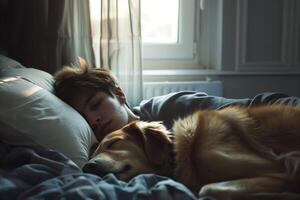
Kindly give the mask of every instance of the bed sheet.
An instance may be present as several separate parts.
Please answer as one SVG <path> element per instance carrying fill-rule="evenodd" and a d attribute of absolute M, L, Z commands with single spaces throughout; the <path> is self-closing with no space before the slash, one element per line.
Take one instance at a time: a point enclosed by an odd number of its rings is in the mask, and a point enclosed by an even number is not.
<path fill-rule="evenodd" d="M 12 146 L 0 142 L 0 195 L 1 199 L 89 199 L 154 199 L 168 199 L 193 200 L 197 198 L 190 190 L 180 183 L 169 178 L 151 174 L 142 174 L 133 178 L 128 182 L 124 182 L 117 179 L 113 174 L 109 174 L 101 178 L 92 174 L 84 173 L 69 159 L 62 154 L 53 150 L 48 150 L 34 147 L 18 146 Z M 203 199 L 211 199 L 209 198 L 200 198 Z"/>

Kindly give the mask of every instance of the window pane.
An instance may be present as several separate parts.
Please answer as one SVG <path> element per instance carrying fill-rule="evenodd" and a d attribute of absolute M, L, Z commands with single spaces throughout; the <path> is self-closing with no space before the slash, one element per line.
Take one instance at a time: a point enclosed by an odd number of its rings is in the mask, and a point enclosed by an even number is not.
<path fill-rule="evenodd" d="M 179 0 L 141 0 L 141 15 L 142 37 L 143 43 L 178 43 L 178 28 L 179 16 L 178 18 L 179 10 Z"/>
<path fill-rule="evenodd" d="M 100 35 L 100 19 L 101 9 L 101 5 L 99 0 L 90 0 L 90 14 L 91 24 L 92 34 L 93 40 L 99 41 Z"/>

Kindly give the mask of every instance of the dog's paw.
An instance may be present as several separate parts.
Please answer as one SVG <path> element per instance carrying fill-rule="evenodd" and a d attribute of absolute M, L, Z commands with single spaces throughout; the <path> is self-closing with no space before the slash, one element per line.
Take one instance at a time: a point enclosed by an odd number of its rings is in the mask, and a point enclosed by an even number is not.
<path fill-rule="evenodd" d="M 239 188 L 233 187 L 235 186 L 230 186 L 225 183 L 212 183 L 214 184 L 209 184 L 202 187 L 199 192 L 199 197 L 209 197 L 220 200 L 256 200 L 259 199 L 255 196 L 247 195 L 239 191 Z"/>
<path fill-rule="evenodd" d="M 229 200 L 238 199 L 240 198 L 235 198 L 234 192 L 231 191 L 232 188 L 228 189 L 230 188 L 225 187 L 221 184 L 210 184 L 203 186 L 200 190 L 198 194 L 199 194 L 199 197 L 212 197 L 216 199 Z"/>
<path fill-rule="evenodd" d="M 214 191 L 211 187 L 210 185 L 207 185 L 203 186 L 200 190 L 198 194 L 200 196 L 198 197 L 211 196 L 213 197 L 214 195 Z"/>

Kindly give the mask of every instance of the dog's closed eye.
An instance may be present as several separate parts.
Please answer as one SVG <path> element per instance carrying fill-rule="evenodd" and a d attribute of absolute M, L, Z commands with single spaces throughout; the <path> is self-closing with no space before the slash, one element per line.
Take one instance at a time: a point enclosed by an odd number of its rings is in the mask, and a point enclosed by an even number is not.
<path fill-rule="evenodd" d="M 105 150 L 109 150 L 113 148 L 116 143 L 122 140 L 122 138 L 116 137 L 114 138 L 108 139 L 101 142 L 97 148 L 93 153 L 91 157 L 91 158 L 95 157 L 98 153 L 103 151 Z"/>
<path fill-rule="evenodd" d="M 100 143 L 101 149 L 105 150 L 109 150 L 114 148 L 116 145 L 118 143 L 124 140 L 124 138 L 116 137 L 110 139 L 105 141 L 104 140 L 101 144 Z"/>

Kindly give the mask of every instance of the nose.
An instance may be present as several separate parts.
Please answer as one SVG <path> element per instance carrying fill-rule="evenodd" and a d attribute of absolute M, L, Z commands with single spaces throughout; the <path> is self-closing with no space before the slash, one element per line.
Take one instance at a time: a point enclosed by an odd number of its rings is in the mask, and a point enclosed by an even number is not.
<path fill-rule="evenodd" d="M 109 170 L 104 166 L 94 161 L 90 161 L 86 164 L 85 164 L 83 168 L 82 167 L 83 172 L 89 173 L 97 175 L 101 177 L 104 176 L 109 173 Z"/>
<path fill-rule="evenodd" d="M 82 167 L 83 172 L 88 173 L 94 174 L 98 176 L 102 177 L 110 173 L 112 173 L 118 178 L 127 182 L 128 178 L 124 178 L 119 177 L 123 174 L 126 175 L 130 174 L 131 169 L 132 171 L 132 166 L 131 164 L 126 162 L 113 165 L 109 161 L 99 158 L 101 159 L 91 160 L 86 164 L 85 164 L 83 168 Z M 132 176 L 128 177 L 131 178 Z"/>
<path fill-rule="evenodd" d="M 91 123 L 93 130 L 96 130 L 100 127 L 101 123 L 101 117 L 100 116 L 96 116 L 91 119 Z"/>

